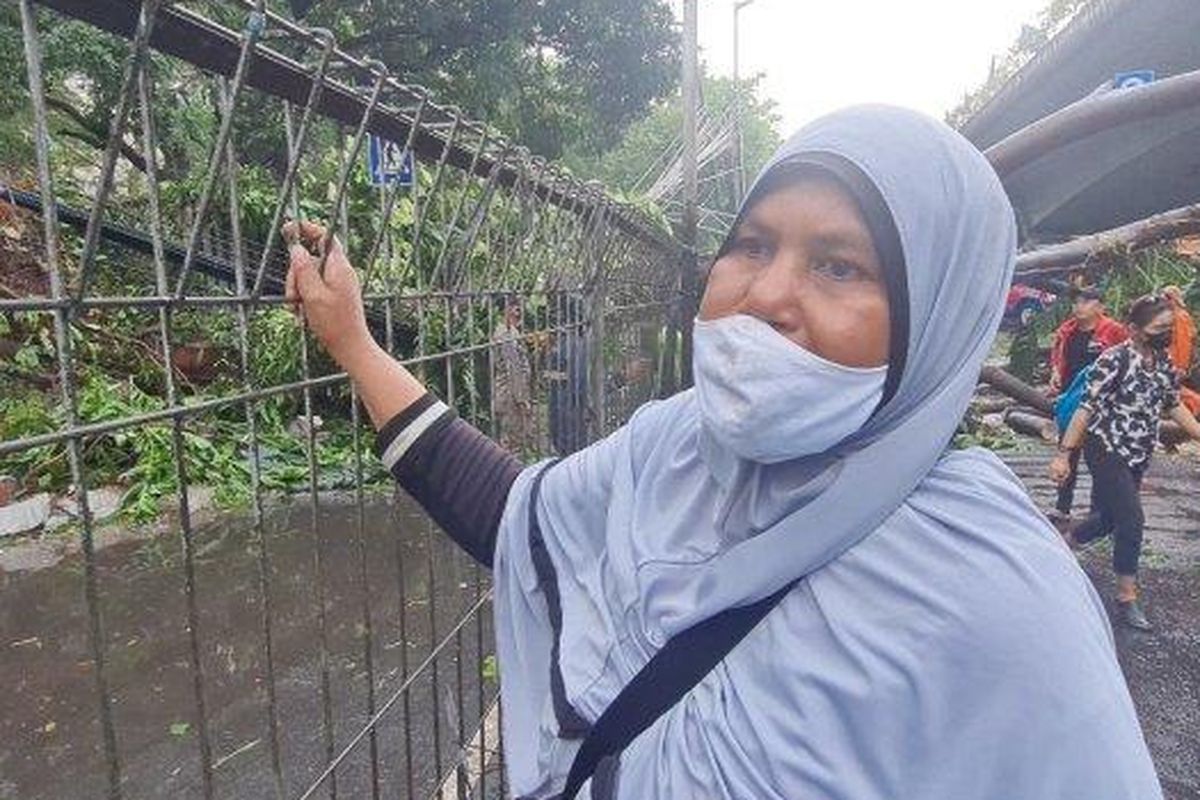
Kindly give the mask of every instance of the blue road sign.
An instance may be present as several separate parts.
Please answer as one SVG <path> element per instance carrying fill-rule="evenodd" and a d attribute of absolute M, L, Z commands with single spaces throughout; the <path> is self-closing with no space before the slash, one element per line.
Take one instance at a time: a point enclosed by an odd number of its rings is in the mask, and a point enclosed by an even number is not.
<path fill-rule="evenodd" d="M 1156 74 L 1154 70 L 1133 70 L 1115 73 L 1112 85 L 1114 89 L 1121 89 L 1132 88 L 1154 82 L 1156 78 Z"/>
<path fill-rule="evenodd" d="M 409 187 L 413 186 L 414 168 L 412 154 L 397 144 L 374 135 L 370 135 L 368 145 L 368 167 L 370 182 L 376 186 L 398 183 L 402 186 Z"/>

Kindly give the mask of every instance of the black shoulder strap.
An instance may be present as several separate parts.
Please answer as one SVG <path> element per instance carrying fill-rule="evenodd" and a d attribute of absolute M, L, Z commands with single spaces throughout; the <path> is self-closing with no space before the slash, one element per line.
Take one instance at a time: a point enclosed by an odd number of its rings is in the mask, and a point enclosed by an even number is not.
<path fill-rule="evenodd" d="M 635 739 L 703 679 L 780 601 L 796 585 L 793 581 L 774 594 L 751 605 L 728 609 L 700 622 L 672 637 L 622 690 L 590 729 L 573 762 L 561 800 L 573 800 L 582 785 L 606 758 L 617 756 Z"/>

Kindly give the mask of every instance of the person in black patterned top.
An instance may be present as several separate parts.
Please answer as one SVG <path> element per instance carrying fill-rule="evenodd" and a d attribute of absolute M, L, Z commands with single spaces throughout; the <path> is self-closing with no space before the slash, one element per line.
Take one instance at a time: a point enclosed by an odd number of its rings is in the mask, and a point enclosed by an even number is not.
<path fill-rule="evenodd" d="M 1060 484 L 1071 477 L 1071 455 L 1081 447 L 1093 480 L 1090 516 L 1067 534 L 1068 544 L 1078 545 L 1109 535 L 1113 536 L 1113 565 L 1117 578 L 1117 605 L 1121 621 L 1138 630 L 1151 630 L 1151 625 L 1138 601 L 1137 574 L 1145 518 L 1139 498 L 1140 485 L 1157 443 L 1161 418 L 1165 414 L 1178 423 L 1191 437 L 1200 441 L 1200 423 L 1180 405 L 1179 378 L 1167 357 L 1174 311 L 1164 296 L 1148 295 L 1135 300 L 1129 311 L 1130 341 L 1108 348 L 1096 361 L 1089 380 L 1087 394 L 1064 434 L 1060 450 L 1050 467 L 1051 476 Z"/>

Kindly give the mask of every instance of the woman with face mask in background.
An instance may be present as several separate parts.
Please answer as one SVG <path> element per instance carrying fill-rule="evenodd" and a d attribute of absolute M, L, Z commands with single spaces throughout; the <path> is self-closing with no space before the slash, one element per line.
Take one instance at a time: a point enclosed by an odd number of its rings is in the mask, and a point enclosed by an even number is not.
<path fill-rule="evenodd" d="M 294 248 L 289 290 L 332 355 L 347 369 L 377 426 L 379 453 L 396 477 L 470 554 L 492 568 L 508 785 L 517 797 L 557 798 L 583 742 L 655 660 L 732 609 L 767 608 L 760 621 L 678 701 L 655 713 L 630 743 L 607 754 L 577 796 L 597 798 L 743 798 L 1149 800 L 1162 797 L 1115 654 L 1102 604 L 1070 553 L 1009 470 L 988 451 L 948 449 L 998 327 L 1016 256 L 1013 213 L 997 177 L 977 150 L 944 124 L 907 110 L 870 105 L 841 111 L 804 127 L 776 154 L 756 183 L 710 275 L 695 329 L 695 389 L 642 407 L 623 428 L 568 458 L 525 468 L 452 413 L 369 339 L 353 271 L 336 248 L 321 279 L 305 249 Z M 304 240 L 319 240 L 319 227 L 294 230 Z"/>
<path fill-rule="evenodd" d="M 1072 455 L 1081 449 L 1093 479 L 1089 518 L 1064 535 L 1073 547 L 1110 535 L 1113 540 L 1113 568 L 1117 578 L 1117 606 L 1121 622 L 1144 632 L 1153 629 L 1138 600 L 1137 573 L 1141 551 L 1144 517 L 1139 494 L 1143 476 L 1157 444 L 1160 421 L 1165 413 L 1195 439 L 1200 439 L 1200 423 L 1180 404 L 1180 378 L 1167 353 L 1172 342 L 1173 308 L 1164 295 L 1147 295 L 1134 300 L 1127 315 L 1131 340 L 1106 350 L 1097 360 L 1088 381 L 1087 394 L 1063 436 L 1058 455 L 1050 466 L 1051 476 L 1061 484 L 1071 477 Z"/>

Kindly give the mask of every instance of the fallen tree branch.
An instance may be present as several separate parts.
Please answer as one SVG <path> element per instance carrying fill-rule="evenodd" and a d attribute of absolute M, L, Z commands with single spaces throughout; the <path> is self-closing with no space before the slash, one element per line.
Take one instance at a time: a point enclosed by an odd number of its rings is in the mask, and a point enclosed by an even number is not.
<path fill-rule="evenodd" d="M 986 149 L 985 155 L 1001 178 L 1005 179 L 1050 152 L 1060 149 L 1094 134 L 1115 129 L 1130 122 L 1157 118 L 1200 106 L 1200 69 L 1168 77 L 1143 86 L 1085 97 L 1037 120 Z"/>
<path fill-rule="evenodd" d="M 985 383 L 1023 404 L 1043 413 L 1049 416 L 1053 416 L 1053 401 L 1039 390 L 998 367 L 986 366 L 981 371 L 980 380 Z"/>
<path fill-rule="evenodd" d="M 47 94 L 45 101 L 48 107 L 64 115 L 82 129 L 81 131 L 64 130 L 60 132 L 103 151 L 107 143 L 108 133 L 97 130 L 90 120 L 69 103 L 62 99 Z M 147 170 L 146 159 L 139 151 L 122 141 L 119 145 L 121 155 L 135 168 L 144 174 Z"/>
<path fill-rule="evenodd" d="M 1035 437 L 1053 444 L 1057 439 L 1057 433 L 1053 421 L 1043 416 L 1014 410 L 1010 410 L 1004 417 L 1005 423 L 1016 432 Z"/>
<path fill-rule="evenodd" d="M 1016 277 L 1055 274 L 1121 257 L 1133 251 L 1191 234 L 1200 233 L 1200 203 L 1168 211 L 1122 226 L 1020 254 L 1016 260 Z"/>

